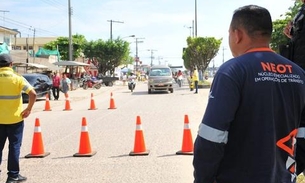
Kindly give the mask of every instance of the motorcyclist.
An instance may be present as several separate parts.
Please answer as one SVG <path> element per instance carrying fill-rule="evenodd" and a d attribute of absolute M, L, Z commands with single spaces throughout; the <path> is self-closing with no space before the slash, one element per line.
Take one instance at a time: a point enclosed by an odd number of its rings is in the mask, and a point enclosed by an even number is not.
<path fill-rule="evenodd" d="M 128 81 L 133 80 L 137 79 L 136 78 L 136 77 L 132 71 L 128 77 Z"/>
<path fill-rule="evenodd" d="M 129 87 L 130 91 L 133 84 L 133 89 L 132 90 L 135 88 L 136 82 L 135 83 L 136 77 L 133 72 L 131 72 L 128 77 L 128 89 Z"/>

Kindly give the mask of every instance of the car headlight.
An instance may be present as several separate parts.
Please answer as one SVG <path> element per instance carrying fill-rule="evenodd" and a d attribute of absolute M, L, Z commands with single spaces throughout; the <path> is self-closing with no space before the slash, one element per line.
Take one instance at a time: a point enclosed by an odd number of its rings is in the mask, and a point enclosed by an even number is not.
<path fill-rule="evenodd" d="M 154 80 L 153 79 L 149 79 L 149 82 L 154 82 Z"/>

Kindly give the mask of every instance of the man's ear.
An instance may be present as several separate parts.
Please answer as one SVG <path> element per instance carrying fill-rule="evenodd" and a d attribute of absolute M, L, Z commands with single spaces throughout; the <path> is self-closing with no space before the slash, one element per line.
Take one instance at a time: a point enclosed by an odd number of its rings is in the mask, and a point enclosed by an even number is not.
<path fill-rule="evenodd" d="M 242 41 L 244 32 L 243 31 L 239 29 L 235 29 L 234 32 L 234 39 L 235 37 L 234 41 L 236 44 L 240 43 Z"/>

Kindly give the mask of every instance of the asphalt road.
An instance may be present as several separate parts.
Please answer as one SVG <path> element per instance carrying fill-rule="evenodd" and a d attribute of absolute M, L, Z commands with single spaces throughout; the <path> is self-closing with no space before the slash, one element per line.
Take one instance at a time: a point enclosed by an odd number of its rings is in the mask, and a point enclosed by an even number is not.
<path fill-rule="evenodd" d="M 194 140 L 207 103 L 209 89 L 200 89 L 198 94 L 193 94 L 186 85 L 180 88 L 176 85 L 173 93 L 160 92 L 148 95 L 146 83 L 138 83 L 133 94 L 124 86 L 103 87 L 99 90 L 91 89 L 86 90 L 80 89 L 70 92 L 70 101 L 71 111 L 65 111 L 65 101 L 62 94 L 59 101 L 50 101 L 51 111 L 43 111 L 46 103 L 44 99 L 37 101 L 30 117 L 25 120 L 24 140 L 22 145 L 20 162 L 21 174 L 27 177 L 29 183 L 73 183 L 174 183 L 189 183 L 193 181 L 193 170 L 192 163 L 193 155 L 176 155 L 177 151 L 181 150 L 184 124 L 184 115 L 188 115 L 192 134 Z M 35 119 L 39 119 L 45 153 L 50 151 L 50 155 L 43 158 L 34 158 L 28 159 L 23 157 L 31 153 Z M 89 157 L 72 157 L 79 150 L 82 118 L 86 118 L 92 151 L 97 151 L 96 155 Z M 129 156 L 134 146 L 136 123 L 136 117 L 140 115 L 146 148 L 150 152 L 148 156 Z M 3 153 L 1 182 L 5 182 L 6 178 L 7 150 L 7 144 Z M 97 110 L 90 110 L 90 94 L 94 93 L 94 100 Z M 116 109 L 109 109 L 111 91 Z"/>

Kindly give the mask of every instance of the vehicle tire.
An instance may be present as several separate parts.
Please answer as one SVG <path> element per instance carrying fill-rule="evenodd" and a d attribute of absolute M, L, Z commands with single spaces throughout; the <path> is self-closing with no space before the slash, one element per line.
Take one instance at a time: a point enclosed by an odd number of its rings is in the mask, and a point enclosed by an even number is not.
<path fill-rule="evenodd" d="M 113 82 L 111 80 L 108 84 L 108 86 L 113 86 Z"/>
<path fill-rule="evenodd" d="M 169 88 L 170 93 L 173 93 L 174 91 L 172 87 L 170 90 Z"/>
<path fill-rule="evenodd" d="M 83 89 L 86 90 L 88 89 L 88 85 L 87 84 L 83 84 Z"/>
<path fill-rule="evenodd" d="M 151 89 L 148 89 L 148 94 L 151 94 L 152 93 Z"/>
<path fill-rule="evenodd" d="M 101 84 L 97 84 L 94 86 L 96 89 L 100 89 L 102 85 Z"/>
<path fill-rule="evenodd" d="M 132 90 L 134 90 L 136 85 L 134 84 L 133 83 Z"/>

